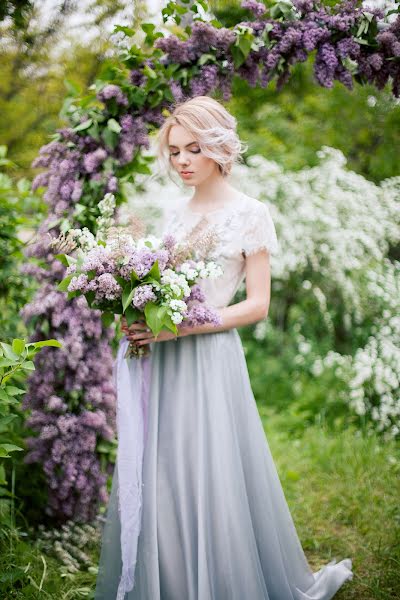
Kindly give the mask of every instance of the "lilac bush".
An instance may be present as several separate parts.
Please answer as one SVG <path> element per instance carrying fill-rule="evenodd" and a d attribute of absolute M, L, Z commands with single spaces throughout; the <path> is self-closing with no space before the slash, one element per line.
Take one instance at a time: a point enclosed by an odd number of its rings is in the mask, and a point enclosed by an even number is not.
<path fill-rule="evenodd" d="M 336 80 L 351 89 L 354 81 L 371 83 L 380 89 L 390 81 L 394 96 L 399 96 L 400 50 L 400 17 L 386 19 L 385 10 L 357 5 L 350 0 L 329 8 L 311 0 L 278 3 L 269 8 L 254 0 L 245 0 L 242 5 L 246 20 L 229 29 L 204 20 L 195 1 L 190 7 L 196 14 L 196 21 L 178 34 L 165 36 L 148 23 L 141 25 L 147 36 L 143 47 L 125 48 L 119 59 L 104 72 L 104 76 L 91 86 L 83 99 L 69 97 L 62 111 L 68 123 L 56 132 L 52 141 L 42 147 L 32 166 L 45 169 L 34 178 L 33 189 L 45 188 L 44 198 L 50 210 L 27 254 L 33 259 L 24 271 L 43 282 L 34 300 L 22 310 L 24 318 L 33 322 L 35 340 L 51 337 L 62 340 L 65 347 L 55 355 L 41 354 L 37 361 L 37 369 L 30 381 L 25 407 L 32 411 L 27 424 L 39 435 L 31 440 L 27 460 L 41 463 L 47 476 L 49 495 L 48 513 L 60 519 L 89 520 L 106 497 L 106 468 L 113 460 L 115 424 L 115 396 L 110 382 L 112 369 L 111 333 L 102 326 L 99 315 L 88 309 L 83 298 L 66 299 L 63 293 L 55 291 L 54 283 L 65 276 L 65 267 L 56 260 L 50 246 L 50 239 L 75 228 L 85 229 L 95 236 L 103 197 L 108 192 L 115 194 L 118 205 L 125 201 L 124 183 L 135 184 L 135 174 L 150 174 L 149 135 L 162 124 L 175 103 L 197 95 L 220 93 L 225 101 L 230 98 L 233 79 L 236 74 L 251 85 L 265 87 L 274 79 L 280 87 L 289 79 L 293 65 L 315 54 L 314 69 L 317 84 L 330 88 Z M 172 18 L 179 25 L 179 13 L 171 2 L 162 12 L 165 22 Z M 203 306 L 194 308 L 193 319 L 208 319 Z M 104 295 L 118 293 L 104 276 Z M 146 264 L 146 248 L 140 262 Z M 135 301 L 139 304 L 144 300 L 138 296 Z"/>

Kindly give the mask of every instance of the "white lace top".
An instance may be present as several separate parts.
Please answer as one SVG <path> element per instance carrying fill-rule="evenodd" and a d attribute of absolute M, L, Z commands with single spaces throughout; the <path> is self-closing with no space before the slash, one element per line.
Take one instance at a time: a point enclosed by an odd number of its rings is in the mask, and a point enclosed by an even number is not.
<path fill-rule="evenodd" d="M 265 248 L 272 254 L 276 254 L 279 250 L 279 245 L 274 224 L 267 205 L 260 201 L 242 193 L 239 197 L 227 203 L 222 207 L 204 214 L 192 210 L 188 205 L 188 200 L 184 199 L 178 201 L 174 208 L 166 211 L 164 216 L 163 233 L 170 233 L 178 240 L 182 240 L 201 220 L 207 229 L 211 227 L 217 234 L 218 242 L 207 255 L 207 259 L 214 260 L 220 264 L 224 272 L 222 276 L 216 279 L 206 279 L 200 280 L 200 285 L 206 294 L 207 304 L 216 308 L 228 306 L 245 277 L 245 257 Z"/>

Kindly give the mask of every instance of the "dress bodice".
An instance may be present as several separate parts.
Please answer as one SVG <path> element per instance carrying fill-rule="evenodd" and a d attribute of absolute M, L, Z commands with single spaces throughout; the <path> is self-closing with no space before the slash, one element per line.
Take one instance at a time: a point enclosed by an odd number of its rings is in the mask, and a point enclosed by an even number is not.
<path fill-rule="evenodd" d="M 223 275 L 216 279 L 206 279 L 200 280 L 199 284 L 205 293 L 207 304 L 216 308 L 228 306 L 245 277 L 245 267 L 246 257 L 262 249 L 266 249 L 272 254 L 276 254 L 279 250 L 275 227 L 267 205 L 260 201 L 243 193 L 238 197 L 226 203 L 222 207 L 204 214 L 193 210 L 188 205 L 188 200 L 182 198 L 172 209 L 166 210 L 162 228 L 164 233 L 171 233 L 177 241 L 182 241 L 200 221 L 205 229 L 214 231 L 217 236 L 217 242 L 207 255 L 207 260 L 215 260 L 223 268 Z"/>

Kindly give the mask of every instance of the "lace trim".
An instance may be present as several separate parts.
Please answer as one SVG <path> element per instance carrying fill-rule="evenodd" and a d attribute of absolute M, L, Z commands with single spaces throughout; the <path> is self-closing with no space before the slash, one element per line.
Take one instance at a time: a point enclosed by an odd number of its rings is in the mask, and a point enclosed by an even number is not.
<path fill-rule="evenodd" d="M 261 250 L 266 249 L 272 254 L 278 253 L 279 247 L 274 224 L 267 205 L 258 201 L 249 217 L 248 215 L 246 226 L 243 234 L 242 245 L 242 250 L 246 256 L 252 255 Z"/>
<path fill-rule="evenodd" d="M 244 202 L 234 208 L 216 212 L 210 216 L 209 225 L 214 228 L 219 236 L 219 242 L 213 250 L 211 258 L 222 256 L 228 258 L 239 256 L 248 256 L 266 248 L 271 254 L 279 253 L 279 247 L 275 227 L 267 205 L 260 201 L 251 198 L 250 201 Z M 185 236 L 198 220 L 194 217 L 195 213 L 183 213 L 178 208 L 174 208 L 166 220 L 165 230 L 176 235 L 179 239 Z"/>
<path fill-rule="evenodd" d="M 270 244 L 262 243 L 262 244 L 254 246 L 250 249 L 249 247 L 245 252 L 243 249 L 243 255 L 247 257 L 251 256 L 258 253 L 259 251 L 266 250 L 269 252 L 267 253 L 273 254 Z"/>

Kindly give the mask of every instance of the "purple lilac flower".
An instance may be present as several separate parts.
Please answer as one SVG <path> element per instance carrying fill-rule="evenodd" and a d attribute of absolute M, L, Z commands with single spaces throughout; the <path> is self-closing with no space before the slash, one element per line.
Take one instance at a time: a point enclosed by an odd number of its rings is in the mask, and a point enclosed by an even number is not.
<path fill-rule="evenodd" d="M 216 326 L 221 325 L 222 321 L 218 313 L 207 306 L 205 306 L 202 304 L 195 304 L 188 308 L 187 315 L 184 322 L 182 323 L 188 326 L 192 326 L 201 325 L 206 323 L 210 323 Z"/>
<path fill-rule="evenodd" d="M 176 238 L 171 234 L 169 233 L 165 233 L 162 238 L 162 242 L 165 248 L 169 251 L 173 249 L 176 244 Z"/>
<path fill-rule="evenodd" d="M 113 300 L 119 297 L 122 291 L 121 287 L 110 273 L 104 273 L 99 276 L 90 282 L 91 283 L 95 282 L 95 286 L 96 298 L 97 301 L 105 299 L 108 300 Z"/>
<path fill-rule="evenodd" d="M 142 248 L 136 252 L 131 261 L 133 269 L 139 278 L 144 277 L 149 272 L 155 261 L 156 257 L 154 252 L 147 248 Z"/>
<path fill-rule="evenodd" d="M 133 306 L 139 310 L 143 310 L 146 304 L 151 301 L 155 301 L 157 298 L 154 292 L 151 284 L 139 285 L 141 286 L 136 287 L 132 301 Z"/>
<path fill-rule="evenodd" d="M 107 151 L 103 148 L 99 147 L 98 149 L 84 156 L 83 162 L 85 169 L 87 173 L 94 173 L 104 161 L 107 157 Z"/>
<path fill-rule="evenodd" d="M 105 273 L 115 273 L 115 263 L 109 250 L 102 246 L 96 246 L 90 250 L 86 255 L 81 268 L 82 271 L 87 272 L 93 270 L 95 270 L 98 275 Z"/>
<path fill-rule="evenodd" d="M 134 69 L 132 70 L 131 70 L 129 78 L 132 85 L 135 86 L 140 87 L 145 85 L 147 81 L 147 77 L 143 72 L 138 69 Z"/>
<path fill-rule="evenodd" d="M 206 300 L 206 297 L 203 290 L 199 284 L 194 284 L 191 289 L 190 295 L 184 300 L 188 302 L 192 301 L 203 302 Z"/>
<path fill-rule="evenodd" d="M 118 181 L 117 177 L 113 176 L 110 176 L 107 181 L 106 187 L 105 190 L 107 192 L 114 193 L 118 191 Z"/>
<path fill-rule="evenodd" d="M 121 117 L 120 124 L 122 129 L 120 135 L 119 143 L 117 149 L 117 154 L 121 165 L 129 163 L 133 157 L 134 150 L 138 147 L 142 146 L 148 149 L 149 147 L 149 141 L 147 129 L 143 116 L 134 118 L 131 114 L 126 114 Z"/>
<path fill-rule="evenodd" d="M 76 180 L 73 185 L 73 188 L 71 196 L 71 200 L 75 202 L 79 201 L 82 195 L 83 187 L 83 181 L 81 180 Z"/>
<path fill-rule="evenodd" d="M 244 0 L 241 4 L 242 8 L 250 10 L 254 15 L 257 18 L 261 17 L 266 12 L 267 8 L 266 8 L 265 4 L 258 2 L 255 0 Z"/>
<path fill-rule="evenodd" d="M 97 98 L 102 102 L 106 102 L 111 99 L 115 99 L 118 104 L 124 106 L 128 106 L 128 99 L 122 91 L 120 87 L 114 84 L 108 84 L 97 94 Z"/>
<path fill-rule="evenodd" d="M 81 274 L 77 276 L 72 278 L 68 286 L 68 291 L 71 292 L 79 291 L 83 293 L 87 291 L 88 280 L 88 276 L 85 274 Z"/>
<path fill-rule="evenodd" d="M 158 262 L 159 267 L 160 271 L 163 271 L 166 267 L 168 263 L 170 256 L 168 250 L 164 249 L 159 249 L 154 251 L 155 260 L 159 261 Z"/>
<path fill-rule="evenodd" d="M 28 391 L 23 400 L 23 409 L 32 409 L 26 423 L 39 435 L 27 439 L 28 452 L 25 459 L 27 463 L 37 462 L 42 464 L 48 483 L 48 502 L 46 513 L 51 516 L 63 519 L 71 517 L 79 521 L 92 520 L 97 513 L 99 503 L 107 498 L 106 475 L 101 470 L 98 456 L 95 451 L 97 435 L 100 439 L 112 439 L 115 431 L 115 393 L 111 382 L 112 356 L 109 345 L 110 332 L 103 331 L 98 311 L 89 309 L 83 296 L 67 302 L 65 294 L 55 291 L 50 281 L 39 289 L 34 299 L 23 310 L 25 320 L 37 315 L 50 324 L 50 330 L 46 337 L 56 337 L 62 341 L 63 349 L 45 348 L 35 358 L 36 370 L 30 375 Z M 68 394 L 74 391 L 82 394 L 81 415 L 68 413 Z M 82 408 L 85 404 L 93 406 L 93 412 L 100 413 L 91 420 Z M 32 341 L 42 339 L 38 329 Z M 81 488 L 82 476 L 86 476 L 86 488 Z"/>
<path fill-rule="evenodd" d="M 207 65 L 202 67 L 199 75 L 191 80 L 190 85 L 191 91 L 194 96 L 202 95 L 206 95 L 213 91 L 217 87 L 218 81 L 218 67 L 215 65 Z"/>

